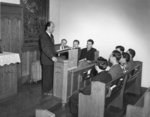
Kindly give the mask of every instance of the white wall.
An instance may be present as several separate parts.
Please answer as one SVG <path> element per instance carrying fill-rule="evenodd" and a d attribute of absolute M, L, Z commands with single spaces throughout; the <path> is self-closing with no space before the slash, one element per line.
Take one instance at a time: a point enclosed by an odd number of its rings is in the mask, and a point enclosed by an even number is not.
<path fill-rule="evenodd" d="M 0 0 L 0 2 L 11 3 L 16 4 L 20 4 L 20 0 Z"/>
<path fill-rule="evenodd" d="M 143 69 L 142 86 L 149 87 L 150 85 L 150 77 L 149 79 L 150 74 L 149 69 L 150 71 L 150 60 L 149 62 L 150 55 L 148 52 L 150 49 L 149 43 L 150 45 L 149 37 L 150 39 L 150 22 L 149 24 L 150 18 L 150 1 L 148 0 L 92 0 L 50 0 L 58 3 L 56 4 L 49 4 L 53 5 L 57 5 L 50 8 L 51 13 L 50 16 L 58 26 L 56 24 L 57 32 L 60 32 L 55 34 L 59 41 L 63 38 L 67 38 L 69 46 L 72 45 L 72 41 L 75 39 L 79 39 L 81 43 L 81 47 L 85 47 L 87 39 L 92 38 L 95 42 L 95 47 L 100 51 L 100 55 L 107 58 L 116 45 L 123 45 L 126 49 L 131 48 L 135 49 L 137 53 L 135 59 L 138 60 L 143 61 Z M 56 14 L 55 9 L 57 12 Z"/>
<path fill-rule="evenodd" d="M 55 24 L 55 33 L 54 31 L 55 39 L 55 43 L 59 43 L 59 37 L 60 39 L 59 35 L 60 37 L 59 33 L 60 29 L 59 31 L 60 27 L 60 22 L 59 24 L 60 20 L 60 0 L 50 0 L 49 4 L 50 2 L 50 10 L 49 14 L 50 12 L 49 16 L 50 16 L 49 20 L 53 21 Z"/>

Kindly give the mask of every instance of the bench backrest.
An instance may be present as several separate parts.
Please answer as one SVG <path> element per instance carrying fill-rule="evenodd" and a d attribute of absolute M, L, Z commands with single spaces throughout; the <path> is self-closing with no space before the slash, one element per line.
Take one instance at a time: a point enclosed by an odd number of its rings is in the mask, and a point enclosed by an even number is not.
<path fill-rule="evenodd" d="M 129 105 L 127 106 L 126 117 L 150 117 L 150 87 L 138 101 L 135 105 Z"/>
<path fill-rule="evenodd" d="M 68 85 L 68 93 L 67 94 L 69 98 L 75 91 L 79 90 L 80 87 L 81 89 L 82 85 L 81 81 L 84 74 L 86 72 L 91 69 L 93 69 L 94 65 L 95 64 L 90 64 L 90 65 L 83 67 L 79 67 L 75 69 L 71 70 L 68 71 L 68 80 L 69 78 L 68 82 L 69 80 L 67 87 Z"/>

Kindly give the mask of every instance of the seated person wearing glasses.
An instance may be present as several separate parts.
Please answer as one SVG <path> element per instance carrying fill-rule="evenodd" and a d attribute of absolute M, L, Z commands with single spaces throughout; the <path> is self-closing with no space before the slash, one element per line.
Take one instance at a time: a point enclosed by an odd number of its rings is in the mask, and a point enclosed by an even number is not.
<path fill-rule="evenodd" d="M 61 42 L 59 50 L 69 49 L 70 48 L 67 44 L 67 40 L 66 39 L 62 39 Z"/>
<path fill-rule="evenodd" d="M 68 51 L 65 50 L 70 49 L 69 45 L 68 47 L 67 44 L 67 40 L 66 39 L 62 39 L 61 42 L 61 44 L 57 45 L 57 49 L 56 47 L 57 52 L 56 56 L 58 56 L 62 58 L 63 59 L 68 59 Z"/>
<path fill-rule="evenodd" d="M 91 70 L 91 78 L 92 76 L 91 80 L 94 81 L 100 81 L 106 83 L 112 80 L 111 75 L 106 71 L 104 71 L 106 68 L 108 64 L 106 59 L 105 59 L 101 57 L 100 56 L 96 62 L 95 67 L 95 68 Z M 81 92 L 86 95 L 90 95 L 91 93 L 91 82 L 89 85 L 82 89 L 80 89 L 80 90 L 76 92 L 70 97 L 69 102 L 70 111 L 74 117 L 77 117 L 78 113 L 78 106 L 79 96 L 79 92 Z"/>
<path fill-rule="evenodd" d="M 86 60 L 88 63 L 91 63 L 93 60 L 94 62 L 96 49 L 94 48 L 93 47 L 94 41 L 92 39 L 88 39 L 90 40 L 87 40 L 87 47 L 82 49 L 81 52 L 79 59 L 79 62 L 82 61 Z"/>

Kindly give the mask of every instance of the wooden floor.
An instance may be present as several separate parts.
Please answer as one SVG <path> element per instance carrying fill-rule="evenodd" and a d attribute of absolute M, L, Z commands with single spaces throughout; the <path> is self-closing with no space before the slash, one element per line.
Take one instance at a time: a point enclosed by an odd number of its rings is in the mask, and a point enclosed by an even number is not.
<path fill-rule="evenodd" d="M 17 95 L 7 99 L 3 100 L 0 101 L 0 117 L 35 117 L 35 110 L 38 109 L 46 109 L 56 114 L 56 117 L 72 117 L 70 112 L 69 111 L 68 105 L 64 106 L 62 106 L 59 99 L 53 96 L 45 96 L 41 94 L 41 84 L 40 82 L 36 84 L 24 84 L 19 90 Z M 110 108 L 110 109 L 106 111 L 106 117 L 123 117 L 124 113 L 125 113 L 125 109 L 123 110 L 119 110 L 114 108 Z M 128 95 L 126 98 L 125 103 L 128 104 L 128 103 L 133 104 L 140 98 L 140 96 Z M 142 88 L 142 95 L 146 89 Z"/>

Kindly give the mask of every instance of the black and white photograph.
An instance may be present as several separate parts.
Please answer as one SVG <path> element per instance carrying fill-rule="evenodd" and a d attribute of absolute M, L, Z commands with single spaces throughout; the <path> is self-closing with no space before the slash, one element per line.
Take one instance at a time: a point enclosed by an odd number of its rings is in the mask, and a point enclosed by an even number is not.
<path fill-rule="evenodd" d="M 150 117 L 150 58 L 150 0 L 0 0 L 0 117 Z"/>

